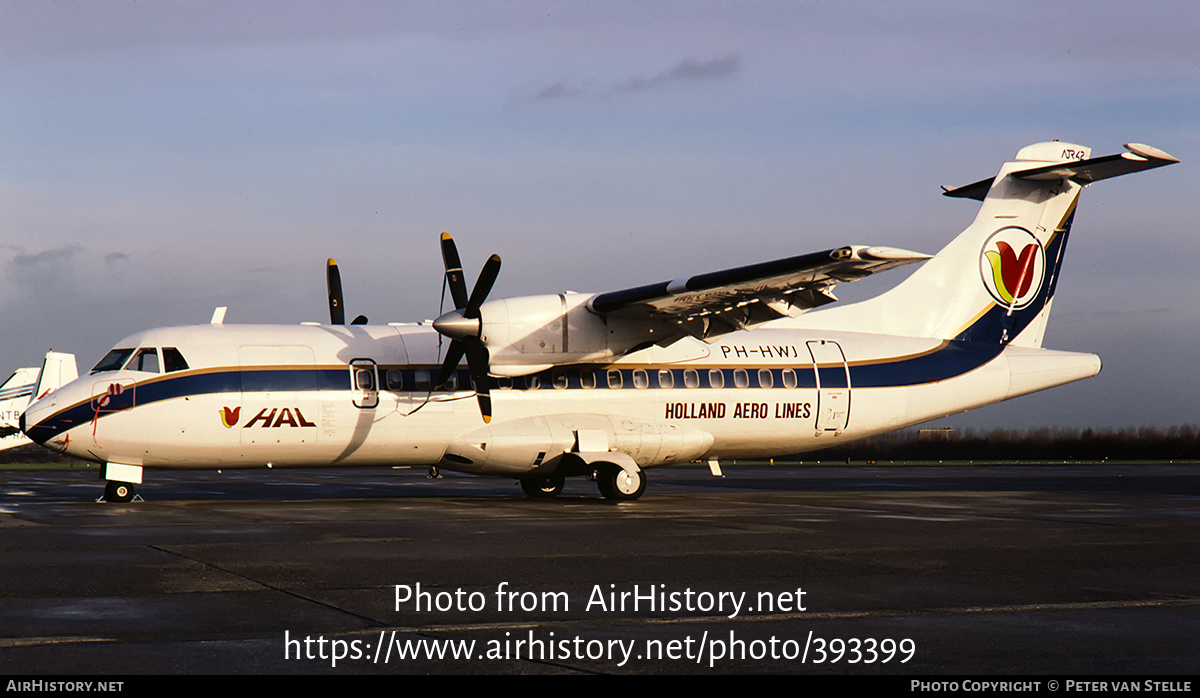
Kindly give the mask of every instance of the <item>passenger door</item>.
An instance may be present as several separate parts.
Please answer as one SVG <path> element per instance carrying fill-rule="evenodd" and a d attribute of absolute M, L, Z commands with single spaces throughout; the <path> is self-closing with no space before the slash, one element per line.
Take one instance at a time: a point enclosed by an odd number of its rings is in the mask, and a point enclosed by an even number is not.
<path fill-rule="evenodd" d="M 815 429 L 820 433 L 829 432 L 839 433 L 846 428 L 850 411 L 851 389 L 848 366 L 840 345 L 832 341 L 821 340 L 807 342 L 808 349 L 813 360 L 816 380 L 818 399 Z"/>

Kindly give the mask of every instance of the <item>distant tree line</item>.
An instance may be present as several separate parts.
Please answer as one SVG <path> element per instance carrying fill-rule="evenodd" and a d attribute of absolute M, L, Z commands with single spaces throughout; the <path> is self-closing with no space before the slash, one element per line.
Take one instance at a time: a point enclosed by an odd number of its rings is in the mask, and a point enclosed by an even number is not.
<path fill-rule="evenodd" d="M 813 453 L 798 455 L 799 459 L 911 460 L 1200 460 L 1200 425 L 1180 425 L 1166 428 L 1145 427 L 1113 429 L 1078 429 L 1051 427 L 1027 430 L 995 429 L 991 431 L 931 429 L 905 429 Z"/>
<path fill-rule="evenodd" d="M 819 451 L 796 455 L 795 460 L 979 460 L 1200 460 L 1200 425 L 1180 425 L 1163 429 L 1151 427 L 1112 429 L 1074 429 L 1057 427 L 1026 430 L 995 429 L 990 431 L 934 429 L 905 429 Z M 75 460 L 32 445 L 0 451 L 0 463 L 82 463 Z"/>
<path fill-rule="evenodd" d="M 28 444 L 0 451 L 0 464 L 11 463 L 31 464 L 36 463 L 45 464 L 64 463 L 83 463 L 75 459 L 62 455 L 32 444 Z"/>

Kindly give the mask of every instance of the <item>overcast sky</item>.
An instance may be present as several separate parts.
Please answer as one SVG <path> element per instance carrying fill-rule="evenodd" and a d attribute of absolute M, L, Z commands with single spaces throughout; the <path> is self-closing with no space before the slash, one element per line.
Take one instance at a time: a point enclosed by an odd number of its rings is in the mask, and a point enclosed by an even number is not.
<path fill-rule="evenodd" d="M 941 197 L 939 186 L 987 178 L 1026 144 L 1057 138 L 1116 154 L 1126 142 L 1151 143 L 1185 164 L 1103 182 L 1083 193 L 1046 341 L 1047 347 L 1099 353 L 1106 368 L 1094 379 L 939 422 L 972 428 L 1196 424 L 1200 330 L 1197 223 L 1200 206 L 1200 3 L 1190 2 L 574 2 L 138 2 L 0 0 L 0 373 L 37 363 L 48 348 L 77 353 L 84 371 L 122 337 L 148 327 L 207 322 L 214 306 L 227 305 L 229 323 L 327 320 L 323 262 L 331 255 L 341 263 L 348 311 L 381 322 L 435 318 L 441 294 L 440 231 L 455 234 L 471 281 L 490 252 L 505 260 L 493 297 L 543 292 L 612 290 L 847 244 L 884 245 L 934 253 L 972 220 L 977 203 Z M 894 271 L 837 291 L 846 300 L 874 295 L 903 276 Z"/>

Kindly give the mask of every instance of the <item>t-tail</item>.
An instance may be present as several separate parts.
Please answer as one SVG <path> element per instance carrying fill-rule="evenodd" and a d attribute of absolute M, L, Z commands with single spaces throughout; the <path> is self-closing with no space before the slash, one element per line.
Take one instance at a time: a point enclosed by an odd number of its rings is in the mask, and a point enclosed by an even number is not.
<path fill-rule="evenodd" d="M 876 298 L 840 308 L 830 308 L 820 324 L 836 321 L 838 327 L 887 334 L 1014 345 L 1020 347 L 1040 348 L 1080 191 L 1095 181 L 1176 163 L 1177 159 L 1151 146 L 1126 144 L 1127 152 L 1092 159 L 1090 148 L 1056 141 L 1030 145 L 1020 150 L 1014 160 L 1004 163 L 997 176 L 957 188 L 945 188 L 945 195 L 982 201 L 977 217 L 968 228 L 900 285 Z"/>

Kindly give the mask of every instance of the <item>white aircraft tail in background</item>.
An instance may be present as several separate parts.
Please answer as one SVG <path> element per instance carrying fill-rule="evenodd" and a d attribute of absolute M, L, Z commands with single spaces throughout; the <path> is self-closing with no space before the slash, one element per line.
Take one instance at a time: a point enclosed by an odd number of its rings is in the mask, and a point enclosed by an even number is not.
<path fill-rule="evenodd" d="M 42 367 L 18 368 L 0 387 L 0 451 L 30 443 L 29 439 L 21 433 L 18 424 L 20 416 L 29 404 L 77 378 L 78 374 L 75 355 L 51 351 L 46 354 Z"/>

